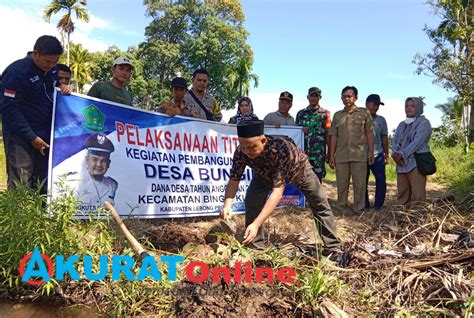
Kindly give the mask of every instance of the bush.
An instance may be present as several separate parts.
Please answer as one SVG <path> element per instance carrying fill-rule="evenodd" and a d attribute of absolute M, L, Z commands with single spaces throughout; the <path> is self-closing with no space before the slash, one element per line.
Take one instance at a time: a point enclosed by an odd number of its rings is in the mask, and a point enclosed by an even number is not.
<path fill-rule="evenodd" d="M 17 290 L 21 285 L 21 278 L 18 271 L 19 262 L 27 254 L 33 251 L 34 247 L 38 246 L 41 252 L 52 258 L 58 254 L 62 254 L 66 257 L 76 254 L 86 254 L 93 255 L 110 253 L 112 248 L 112 238 L 108 230 L 108 220 L 91 220 L 87 223 L 75 219 L 76 209 L 76 201 L 71 192 L 61 191 L 59 196 L 49 204 L 46 203 L 46 196 L 40 194 L 38 190 L 31 189 L 24 186 L 20 186 L 12 190 L 0 191 L 0 229 L 2 236 L 0 243 L 0 290 Z M 49 283 L 38 287 L 40 292 L 49 294 L 58 283 L 52 279 Z"/>

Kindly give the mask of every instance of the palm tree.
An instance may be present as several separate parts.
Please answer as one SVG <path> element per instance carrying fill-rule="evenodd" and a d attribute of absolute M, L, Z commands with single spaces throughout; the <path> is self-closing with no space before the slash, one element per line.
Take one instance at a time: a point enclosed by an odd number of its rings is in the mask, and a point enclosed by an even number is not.
<path fill-rule="evenodd" d="M 435 108 L 439 109 L 443 114 L 443 124 L 445 123 L 445 119 L 451 122 L 454 126 L 455 134 L 457 130 L 462 136 L 464 144 L 464 148 L 466 152 L 469 150 L 469 142 L 468 137 L 469 129 L 468 112 L 468 108 L 460 97 L 458 96 L 452 98 L 448 98 L 447 102 L 443 104 L 436 105 Z"/>
<path fill-rule="evenodd" d="M 456 97 L 454 98 L 448 98 L 448 102 L 441 104 L 436 105 L 435 108 L 439 109 L 443 114 L 444 115 L 451 120 L 455 121 L 456 123 L 461 124 L 462 117 L 463 113 L 463 104 L 460 98 Z"/>
<path fill-rule="evenodd" d="M 44 10 L 43 17 L 45 21 L 49 23 L 53 14 L 57 14 L 61 11 L 66 11 L 65 15 L 61 17 L 57 25 L 57 28 L 60 32 L 63 39 L 63 46 L 64 44 L 64 39 L 66 36 L 67 64 L 69 66 L 70 59 L 69 46 L 70 40 L 70 36 L 74 31 L 75 26 L 74 25 L 72 14 L 75 13 L 77 19 L 81 20 L 79 21 L 89 22 L 89 16 L 88 11 L 85 7 L 87 4 L 87 0 L 53 0 Z"/>
<path fill-rule="evenodd" d="M 232 89 L 238 93 L 238 97 L 248 96 L 251 86 L 251 82 L 254 81 L 254 87 L 258 87 L 259 83 L 259 78 L 257 74 L 251 73 L 251 65 L 253 61 L 251 58 L 246 57 L 242 57 L 237 60 L 235 71 L 229 75 L 229 79 L 231 83 Z M 251 61 L 249 64 L 249 59 Z"/>
<path fill-rule="evenodd" d="M 71 75 L 77 89 L 77 92 L 82 93 L 84 84 L 91 83 L 92 81 L 91 73 L 92 71 L 92 57 L 90 53 L 85 49 L 83 49 L 81 44 L 77 44 L 71 43 L 70 50 L 70 58 L 71 56 L 70 66 L 72 74 Z"/>

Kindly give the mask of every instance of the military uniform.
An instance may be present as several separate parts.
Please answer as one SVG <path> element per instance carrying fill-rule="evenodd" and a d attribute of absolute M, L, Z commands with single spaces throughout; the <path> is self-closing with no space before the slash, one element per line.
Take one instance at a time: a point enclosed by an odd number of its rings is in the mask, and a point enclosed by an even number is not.
<path fill-rule="evenodd" d="M 326 161 L 326 150 L 327 148 L 326 135 L 331 124 L 330 112 L 321 107 L 314 109 L 309 106 L 299 111 L 296 118 L 296 124 L 300 126 L 307 127 L 308 131 L 304 140 L 304 148 L 306 153 L 315 173 L 320 181 L 325 177 L 326 173 L 325 165 Z"/>

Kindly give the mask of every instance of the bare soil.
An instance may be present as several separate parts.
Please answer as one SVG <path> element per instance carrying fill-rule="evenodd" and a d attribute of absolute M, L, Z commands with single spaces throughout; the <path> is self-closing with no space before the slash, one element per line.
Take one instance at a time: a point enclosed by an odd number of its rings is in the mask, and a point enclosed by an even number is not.
<path fill-rule="evenodd" d="M 336 292 L 322 293 L 310 303 L 304 301 L 301 290 L 301 277 L 294 286 L 284 286 L 279 283 L 213 283 L 209 281 L 197 284 L 184 279 L 173 286 L 174 301 L 169 315 L 180 317 L 279 317 L 298 316 L 305 317 L 394 316 L 404 312 L 422 316 L 463 316 L 466 312 L 462 305 L 468 301 L 474 286 L 474 248 L 454 244 L 459 234 L 468 231 L 474 232 L 474 216 L 446 195 L 444 187 L 438 184 L 427 183 L 428 202 L 425 206 L 411 209 L 404 209 L 396 204 L 396 184 L 389 182 L 385 208 L 379 213 L 369 211 L 356 216 L 348 210 L 334 210 L 338 234 L 345 248 L 353 253 L 349 267 L 341 269 L 327 262 L 322 263 L 316 251 L 321 244 L 309 209 L 291 207 L 278 209 L 265 224 L 267 245 L 275 247 L 264 252 L 243 250 L 238 242 L 242 239 L 244 228 L 244 215 L 234 215 L 238 230 L 235 238 L 222 235 L 218 218 L 203 218 L 163 220 L 125 220 L 126 224 L 138 240 L 156 254 L 170 253 L 184 255 L 186 259 L 232 267 L 235 262 L 253 261 L 256 267 L 273 267 L 281 261 L 298 266 L 297 271 L 309 271 L 320 266 L 326 276 L 337 278 L 341 285 Z M 103 293 L 99 288 L 113 288 L 113 284 L 86 291 L 86 287 L 70 286 L 61 298 L 69 304 L 80 303 L 100 307 Z M 337 194 L 334 182 L 325 182 L 323 186 L 331 205 L 335 201 Z M 142 308 L 149 315 L 156 314 L 151 303 Z M 118 245 L 124 247 L 129 245 L 120 235 Z M 373 183 L 368 187 L 373 194 Z M 395 255 L 385 255 L 384 251 Z M 284 256 L 278 261 L 274 258 Z"/>
<path fill-rule="evenodd" d="M 403 307 L 421 315 L 426 314 L 426 308 L 444 308 L 441 312 L 455 315 L 461 313 L 459 305 L 468 300 L 474 283 L 470 275 L 474 269 L 474 248 L 453 248 L 453 242 L 460 232 L 474 229 L 473 215 L 462 216 L 446 195 L 444 187 L 438 184 L 429 183 L 427 187 L 429 204 L 418 209 L 406 210 L 396 204 L 396 184 L 389 183 L 385 208 L 380 213 L 368 212 L 361 215 L 354 215 L 348 210 L 334 211 L 338 233 L 346 249 L 353 251 L 353 257 L 348 269 L 339 269 L 333 266 L 325 269 L 328 275 L 334 275 L 340 278 L 349 290 L 344 298 L 321 297 L 313 306 L 302 305 L 297 292 L 293 289 L 278 288 L 276 284 L 259 284 L 211 283 L 197 284 L 184 280 L 174 287 L 177 295 L 174 305 L 174 314 L 180 317 L 228 317 L 309 316 L 318 315 L 343 317 L 347 315 L 357 316 L 361 314 L 394 315 Z M 179 219 L 173 220 L 131 221 L 129 226 L 146 237 L 157 249 L 176 252 L 196 260 L 219 259 L 220 264 L 230 264 L 237 260 L 242 261 L 247 258 L 234 246 L 227 246 L 228 242 L 213 234 L 220 231 L 217 219 Z M 319 265 L 316 253 L 308 252 L 321 244 L 310 211 L 305 209 L 289 207 L 277 210 L 265 224 L 267 244 L 287 252 L 297 247 L 301 251 L 299 264 L 310 268 Z M 325 182 L 323 186 L 331 204 L 335 201 L 337 194 L 334 182 Z M 236 240 L 241 240 L 244 232 L 244 215 L 238 215 L 233 217 L 238 226 Z M 270 259 L 257 253 L 252 256 L 258 266 L 273 266 Z M 384 255 L 379 250 L 371 251 L 364 248 L 372 246 L 398 254 L 398 256 Z M 373 192 L 374 184 L 368 187 Z"/>

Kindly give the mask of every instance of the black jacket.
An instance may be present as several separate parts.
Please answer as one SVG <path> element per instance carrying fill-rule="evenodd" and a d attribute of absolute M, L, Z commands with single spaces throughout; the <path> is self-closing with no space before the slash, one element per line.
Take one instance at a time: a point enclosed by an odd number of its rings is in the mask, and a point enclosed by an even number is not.
<path fill-rule="evenodd" d="M 28 141 L 32 141 L 38 136 L 47 142 L 50 138 L 52 118 L 54 88 L 57 84 L 58 69 L 55 67 L 45 73 L 35 65 L 31 57 L 26 57 L 10 64 L 5 70 L 2 75 L 2 80 L 0 83 L 0 112 L 2 113 L 3 127 L 3 131 L 6 135 L 14 133 Z"/>

